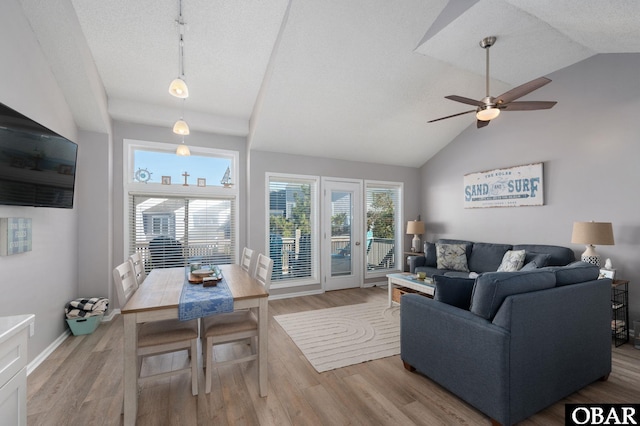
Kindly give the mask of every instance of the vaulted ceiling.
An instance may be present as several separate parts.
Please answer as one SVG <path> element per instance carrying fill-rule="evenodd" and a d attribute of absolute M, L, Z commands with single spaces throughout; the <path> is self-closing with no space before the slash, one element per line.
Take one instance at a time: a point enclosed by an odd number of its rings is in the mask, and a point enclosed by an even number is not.
<path fill-rule="evenodd" d="M 443 98 L 451 93 L 479 100 L 485 93 L 485 51 L 477 45 L 484 36 L 495 35 L 498 41 L 491 49 L 491 92 L 495 96 L 536 77 L 543 76 L 600 53 L 640 52 L 640 2 L 633 0 L 535 0 L 328 0 L 183 0 L 185 74 L 191 96 L 184 103 L 166 92 L 170 81 L 178 75 L 178 0 L 61 0 L 54 2 L 20 0 L 80 128 L 100 132 L 107 128 L 99 106 L 106 100 L 110 118 L 169 127 L 183 113 L 192 130 L 247 136 L 251 149 L 419 167 L 476 120 L 470 114 L 430 124 L 426 121 L 469 109 L 463 105 Z M 521 100 L 553 100 L 553 82 Z M 552 110 L 508 113 L 533 115 L 538 125 Z M 504 115 L 490 126 L 499 126 Z"/>

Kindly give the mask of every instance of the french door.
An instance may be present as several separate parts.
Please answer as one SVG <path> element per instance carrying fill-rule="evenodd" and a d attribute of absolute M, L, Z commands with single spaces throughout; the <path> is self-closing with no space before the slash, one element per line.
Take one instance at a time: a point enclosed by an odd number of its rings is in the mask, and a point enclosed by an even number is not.
<path fill-rule="evenodd" d="M 322 211 L 321 249 L 322 257 L 322 282 L 324 291 L 358 287 L 362 285 L 364 256 L 363 249 L 363 209 L 362 205 L 363 193 L 362 181 L 330 178 L 322 178 L 322 190 L 323 194 Z"/>

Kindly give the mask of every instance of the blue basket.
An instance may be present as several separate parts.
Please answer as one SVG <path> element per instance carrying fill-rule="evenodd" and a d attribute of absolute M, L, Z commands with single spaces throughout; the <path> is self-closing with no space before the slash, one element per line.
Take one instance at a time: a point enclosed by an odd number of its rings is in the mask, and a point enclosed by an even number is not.
<path fill-rule="evenodd" d="M 103 315 L 98 315 L 82 318 L 78 318 L 66 319 L 67 323 L 72 331 L 73 335 L 84 335 L 93 333 L 96 330 L 102 319 Z"/>

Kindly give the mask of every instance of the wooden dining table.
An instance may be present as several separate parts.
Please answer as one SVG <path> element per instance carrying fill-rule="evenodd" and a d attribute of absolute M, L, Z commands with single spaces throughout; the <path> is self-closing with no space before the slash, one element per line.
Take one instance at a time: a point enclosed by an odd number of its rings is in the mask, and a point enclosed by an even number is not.
<path fill-rule="evenodd" d="M 177 319 L 179 310 L 178 306 L 182 289 L 186 280 L 186 268 L 153 269 L 121 311 L 124 316 L 124 425 L 132 425 L 136 424 L 138 395 L 137 388 L 137 356 L 138 324 L 167 319 Z M 267 349 L 268 293 L 260 283 L 238 265 L 218 265 L 233 296 L 234 310 L 253 308 L 257 308 L 258 324 L 258 366 L 259 392 L 262 397 L 267 396 Z"/>

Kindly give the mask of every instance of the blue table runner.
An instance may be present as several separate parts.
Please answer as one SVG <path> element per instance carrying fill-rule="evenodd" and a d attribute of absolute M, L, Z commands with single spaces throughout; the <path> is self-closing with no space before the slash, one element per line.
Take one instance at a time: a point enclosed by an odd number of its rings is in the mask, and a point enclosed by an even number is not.
<path fill-rule="evenodd" d="M 179 320 L 185 321 L 216 314 L 233 312 L 233 297 L 224 277 L 219 281 L 216 286 L 209 287 L 205 287 L 201 284 L 192 284 L 188 282 L 188 272 L 186 272 L 179 303 Z"/>

